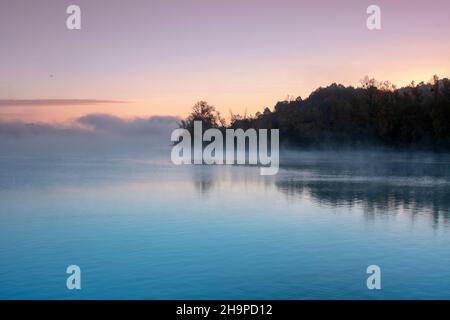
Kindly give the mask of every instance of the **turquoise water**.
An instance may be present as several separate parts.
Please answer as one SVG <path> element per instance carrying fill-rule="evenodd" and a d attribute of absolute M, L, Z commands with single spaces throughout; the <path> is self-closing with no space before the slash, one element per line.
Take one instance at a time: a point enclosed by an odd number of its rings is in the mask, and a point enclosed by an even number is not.
<path fill-rule="evenodd" d="M 38 152 L 0 154 L 0 299 L 90 299 L 94 298 L 161 299 L 383 299 L 448 299 L 450 294 L 450 156 L 424 154 L 303 152 L 282 155 L 283 166 L 277 176 L 259 176 L 259 168 L 238 166 L 173 166 L 169 159 L 169 152 L 159 150 L 157 155 L 78 153 L 56 152 L 44 155 Z M 81 267 L 83 289 L 71 291 L 66 288 L 66 267 L 73 263 Z M 382 273 L 382 290 L 368 290 L 366 268 L 373 264 L 380 265 Z"/>

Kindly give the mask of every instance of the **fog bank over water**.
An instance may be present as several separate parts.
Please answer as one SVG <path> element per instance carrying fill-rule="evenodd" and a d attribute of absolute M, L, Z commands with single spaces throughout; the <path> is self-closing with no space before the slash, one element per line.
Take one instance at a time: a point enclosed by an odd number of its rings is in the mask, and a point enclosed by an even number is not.
<path fill-rule="evenodd" d="M 120 153 L 132 150 L 146 152 L 152 147 L 170 145 L 170 134 L 177 126 L 178 118 L 170 116 L 155 116 L 144 118 L 123 119 L 109 114 L 88 114 L 68 123 L 60 124 L 38 123 L 28 123 L 17 121 L 0 122 L 0 142 L 3 152 L 38 152 L 42 154 L 58 152 L 65 152 L 90 151 L 99 153 L 104 152 Z"/>

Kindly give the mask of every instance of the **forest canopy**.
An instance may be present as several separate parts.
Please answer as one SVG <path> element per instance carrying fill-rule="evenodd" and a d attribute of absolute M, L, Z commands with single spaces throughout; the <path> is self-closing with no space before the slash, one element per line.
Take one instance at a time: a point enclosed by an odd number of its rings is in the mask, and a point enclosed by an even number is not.
<path fill-rule="evenodd" d="M 397 88 L 389 82 L 380 82 L 367 77 L 362 80 L 360 87 L 348 87 L 334 83 L 326 87 L 319 87 L 304 100 L 300 97 L 278 102 L 271 111 L 268 107 L 252 116 L 232 115 L 228 125 L 214 107 L 203 101 L 197 103 L 189 117 L 179 125 L 184 128 L 191 129 L 193 121 L 202 121 L 205 129 L 209 128 L 280 129 L 280 142 L 289 146 L 309 147 L 341 146 L 350 147 L 359 147 L 378 146 L 398 148 L 413 148 L 443 150 L 450 150 L 450 80 L 446 78 L 441 80 L 435 75 L 430 82 L 417 84 L 413 82 L 407 87 Z"/>

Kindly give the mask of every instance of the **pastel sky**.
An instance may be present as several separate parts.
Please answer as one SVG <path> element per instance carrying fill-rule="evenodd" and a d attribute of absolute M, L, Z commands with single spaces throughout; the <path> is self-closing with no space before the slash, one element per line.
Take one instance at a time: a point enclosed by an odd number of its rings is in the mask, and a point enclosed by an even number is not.
<path fill-rule="evenodd" d="M 288 95 L 307 97 L 314 88 L 335 82 L 356 86 L 365 75 L 392 82 L 400 86 L 410 83 L 429 80 L 434 73 L 447 78 L 450 74 L 450 1 L 446 0 L 369 0 L 316 0 L 312 1 L 292 0 L 62 0 L 0 0 L 0 120 L 63 121 L 88 113 L 108 113 L 126 117 L 150 115 L 174 115 L 185 116 L 196 101 L 205 100 L 214 105 L 227 117 L 230 112 L 252 114 L 283 99 Z M 371 31 L 366 28 L 366 9 L 371 3 L 381 6 L 382 31 Z M 66 28 L 66 8 L 72 4 L 80 5 L 82 14 L 81 30 L 71 31 Z"/>

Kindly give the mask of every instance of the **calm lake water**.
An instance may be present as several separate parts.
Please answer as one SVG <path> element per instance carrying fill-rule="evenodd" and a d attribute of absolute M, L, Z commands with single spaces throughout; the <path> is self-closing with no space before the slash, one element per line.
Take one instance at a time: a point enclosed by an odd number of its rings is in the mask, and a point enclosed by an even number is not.
<path fill-rule="evenodd" d="M 127 153 L 69 152 L 41 153 L 37 151 L 0 153 L 0 299 L 55 299 L 127 298 L 132 299 L 398 299 L 450 299 L 450 157 L 446 155 L 348 152 L 302 152 L 285 154 L 281 158 L 284 164 L 276 176 L 259 176 L 259 168 L 238 166 L 173 166 L 169 160 L 170 149 L 162 149 L 152 154 Z M 69 291 L 66 287 L 66 267 L 72 264 L 80 266 L 82 273 L 82 290 Z M 382 290 L 368 290 L 366 268 L 373 264 L 380 265 L 382 273 Z"/>

